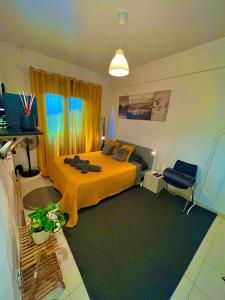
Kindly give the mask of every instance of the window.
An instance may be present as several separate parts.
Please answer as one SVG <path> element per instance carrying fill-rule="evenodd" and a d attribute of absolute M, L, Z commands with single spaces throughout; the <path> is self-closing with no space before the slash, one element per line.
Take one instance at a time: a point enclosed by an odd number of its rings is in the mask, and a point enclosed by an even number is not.
<path fill-rule="evenodd" d="M 68 105 L 67 109 L 64 105 L 64 97 L 59 95 L 51 94 L 46 94 L 46 102 L 47 124 L 47 135 L 51 150 L 55 156 L 61 155 L 67 153 L 76 153 L 81 133 L 82 111 L 82 100 L 77 98 L 68 98 Z M 68 123 L 67 120 L 67 115 L 68 117 Z"/>
<path fill-rule="evenodd" d="M 82 123 L 82 100 L 78 98 L 69 98 L 68 101 L 68 109 L 69 129 L 69 153 L 75 153 L 79 152 L 77 151 L 79 146 L 82 132 L 81 133 Z"/>
<path fill-rule="evenodd" d="M 49 144 L 50 144 L 52 148 L 57 147 L 60 153 L 60 149 L 64 142 L 64 128 L 63 107 L 63 97 L 59 95 L 50 94 L 46 94 L 46 103 L 47 121 L 47 125 L 48 133 L 47 133 Z"/>

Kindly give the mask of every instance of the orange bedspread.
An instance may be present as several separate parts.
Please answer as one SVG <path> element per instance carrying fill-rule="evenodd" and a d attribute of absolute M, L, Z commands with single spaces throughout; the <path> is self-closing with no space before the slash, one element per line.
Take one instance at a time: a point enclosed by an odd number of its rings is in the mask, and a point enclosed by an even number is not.
<path fill-rule="evenodd" d="M 70 211 L 70 216 L 67 225 L 68 227 L 72 227 L 76 225 L 78 221 L 78 210 L 82 208 L 88 207 L 96 204 L 105 198 L 118 193 L 134 185 L 136 174 L 136 167 L 130 163 L 126 162 L 119 162 L 108 156 L 103 155 L 101 152 L 92 152 L 90 153 L 80 154 L 80 158 L 89 160 L 91 164 L 99 165 L 102 167 L 102 171 L 98 173 L 92 172 L 88 172 L 87 174 L 83 174 L 78 170 L 64 163 L 65 155 L 56 160 L 51 161 L 48 166 L 47 174 L 53 181 L 55 188 L 59 190 L 62 194 L 61 204 Z"/>

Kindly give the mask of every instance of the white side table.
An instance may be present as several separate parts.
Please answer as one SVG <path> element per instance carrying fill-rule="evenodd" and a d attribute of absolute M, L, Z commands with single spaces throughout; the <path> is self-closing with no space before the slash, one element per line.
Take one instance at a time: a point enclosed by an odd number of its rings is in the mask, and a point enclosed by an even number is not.
<path fill-rule="evenodd" d="M 156 177 L 156 176 L 152 174 L 157 172 L 154 171 L 147 171 L 144 176 L 143 186 L 153 192 L 157 194 L 162 190 L 164 186 L 163 175 L 159 176 L 161 177 Z"/>

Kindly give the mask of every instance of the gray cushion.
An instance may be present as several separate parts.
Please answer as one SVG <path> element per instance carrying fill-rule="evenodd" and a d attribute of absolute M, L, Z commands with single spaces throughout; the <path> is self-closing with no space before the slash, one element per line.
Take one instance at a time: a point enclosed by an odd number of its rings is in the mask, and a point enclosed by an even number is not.
<path fill-rule="evenodd" d="M 89 165 L 89 171 L 96 172 L 100 172 L 101 170 L 101 166 L 95 165 Z"/>
<path fill-rule="evenodd" d="M 109 143 L 107 143 L 104 147 L 102 151 L 103 154 L 107 155 L 111 155 L 113 150 L 115 146 L 113 144 Z"/>
<path fill-rule="evenodd" d="M 75 166 L 79 163 L 83 163 L 86 161 L 84 160 L 80 160 L 80 158 L 78 159 L 72 159 L 71 163 L 69 164 L 73 167 L 77 167 Z"/>
<path fill-rule="evenodd" d="M 129 162 L 132 162 L 142 160 L 142 157 L 134 152 L 133 152 L 130 157 L 129 160 Z"/>
<path fill-rule="evenodd" d="M 86 174 L 88 173 L 89 162 L 87 159 L 85 162 L 84 160 L 83 166 L 81 172 L 81 173 Z"/>
<path fill-rule="evenodd" d="M 123 149 L 119 148 L 117 152 L 113 155 L 113 159 L 123 162 L 121 161 L 125 161 L 126 157 L 126 155 L 127 155 L 129 151 L 127 149 Z"/>

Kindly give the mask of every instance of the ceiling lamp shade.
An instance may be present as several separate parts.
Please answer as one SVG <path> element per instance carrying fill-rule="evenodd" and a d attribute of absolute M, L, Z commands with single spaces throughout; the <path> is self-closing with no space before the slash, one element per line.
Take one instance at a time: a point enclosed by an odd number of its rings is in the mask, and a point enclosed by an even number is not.
<path fill-rule="evenodd" d="M 124 51 L 122 49 L 118 49 L 117 51 L 116 49 L 116 53 L 111 62 L 109 69 L 109 74 L 113 76 L 120 77 L 121 77 L 125 76 L 129 74 L 129 67 L 126 59 L 124 55 Z"/>

